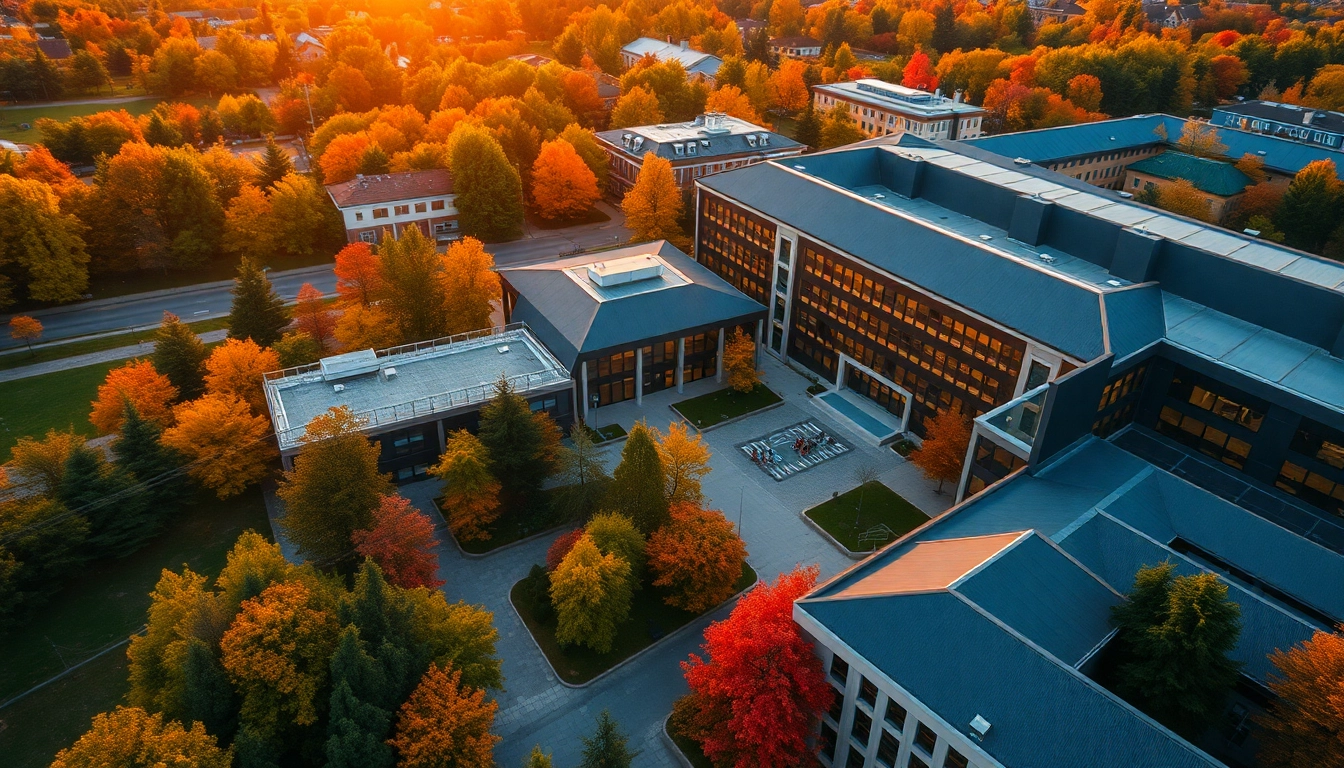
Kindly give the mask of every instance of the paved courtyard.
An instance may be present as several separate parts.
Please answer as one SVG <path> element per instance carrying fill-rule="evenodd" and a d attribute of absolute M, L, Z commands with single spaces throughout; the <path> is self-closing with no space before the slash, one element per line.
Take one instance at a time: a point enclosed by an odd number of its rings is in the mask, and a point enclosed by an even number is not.
<path fill-rule="evenodd" d="M 728 519 L 740 523 L 751 564 L 766 581 L 798 564 L 818 564 L 824 579 L 854 563 L 801 520 L 800 511 L 855 486 L 854 470 L 868 465 L 881 471 L 881 481 L 933 516 L 949 507 L 951 496 L 933 494 L 933 486 L 891 450 L 871 446 L 811 402 L 804 392 L 810 382 L 771 358 L 764 363 L 766 383 L 786 398 L 783 405 L 704 434 L 713 455 L 703 487 L 709 506 L 723 510 Z M 507 592 L 536 563 L 543 563 L 550 536 L 479 559 L 465 559 L 447 539 L 441 549 L 441 573 L 448 598 L 483 605 L 494 612 L 506 689 L 497 695 L 500 706 L 495 731 L 503 737 L 494 754 L 499 766 L 518 767 L 535 743 L 552 753 L 556 766 L 576 765 L 581 758 L 581 737 L 591 733 L 596 715 L 605 708 L 611 711 L 640 753 L 636 767 L 679 765 L 661 737 L 661 725 L 675 699 L 686 691 L 679 663 L 698 650 L 705 625 L 728 615 L 728 605 L 664 640 L 652 651 L 587 688 L 573 689 L 559 683 L 510 604 Z M 806 422 L 811 423 L 851 449 L 779 483 L 760 470 L 737 446 Z M 723 387 L 712 380 L 687 385 L 684 395 L 668 390 L 645 398 L 641 409 L 629 401 L 592 412 L 589 422 L 597 427 L 617 422 L 628 430 L 639 417 L 663 429 L 674 417 L 670 403 Z M 401 492 L 426 511 L 439 486 L 436 480 L 403 486 Z M 607 449 L 609 467 L 614 467 L 621 445 Z"/>

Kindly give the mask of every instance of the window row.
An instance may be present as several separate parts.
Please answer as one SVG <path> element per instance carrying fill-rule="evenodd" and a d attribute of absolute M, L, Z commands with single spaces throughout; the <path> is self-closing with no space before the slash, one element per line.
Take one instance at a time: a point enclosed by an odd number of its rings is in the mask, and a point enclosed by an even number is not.
<path fill-rule="evenodd" d="M 402 216 L 411 214 L 412 204 L 394 205 L 390 213 L 388 207 L 372 208 L 372 218 L 377 219 L 387 218 L 391 215 Z M 423 202 L 413 204 L 414 212 L 419 213 L 425 213 L 429 210 L 436 211 L 446 211 L 446 201 L 442 200 Z M 358 210 L 355 214 L 356 221 L 364 221 L 364 213 Z"/>
<path fill-rule="evenodd" d="M 877 764 L 886 768 L 897 768 L 901 744 L 909 715 L 907 709 L 888 695 L 881 710 L 881 724 L 874 726 L 878 711 L 879 690 L 873 681 L 860 674 L 856 701 L 850 710 L 851 714 L 845 768 L 871 768 L 866 754 L 875 729 L 879 733 L 875 759 Z M 838 750 L 837 730 L 843 718 L 845 697 L 844 691 L 849 673 L 849 665 L 837 655 L 832 657 L 829 675 L 840 686 L 835 692 L 832 705 L 827 714 L 830 722 L 822 720 L 819 749 L 822 756 L 834 766 Z M 914 734 L 906 764 L 907 768 L 929 767 L 937 748 L 938 739 L 936 731 L 916 717 L 913 721 Z M 969 760 L 954 748 L 949 746 L 941 764 L 942 768 L 968 768 Z"/>
<path fill-rule="evenodd" d="M 710 196 L 705 196 L 702 214 L 705 218 L 725 228 L 730 232 L 762 248 L 773 250 L 775 235 L 774 228 L 767 223 L 755 217 L 746 215 Z"/>

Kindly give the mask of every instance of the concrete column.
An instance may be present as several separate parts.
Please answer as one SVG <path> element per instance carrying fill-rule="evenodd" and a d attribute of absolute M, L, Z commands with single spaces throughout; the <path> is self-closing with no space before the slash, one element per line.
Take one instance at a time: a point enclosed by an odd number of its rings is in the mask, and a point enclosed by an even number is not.
<path fill-rule="evenodd" d="M 581 361 L 581 384 L 582 406 L 582 416 L 585 422 L 588 420 L 589 403 L 588 384 L 588 378 L 586 361 Z"/>
<path fill-rule="evenodd" d="M 637 406 L 642 406 L 643 376 L 643 347 L 636 348 L 636 400 Z"/>
<path fill-rule="evenodd" d="M 579 396 L 579 391 L 577 387 L 571 387 L 571 396 L 573 404 L 573 408 L 572 410 L 574 425 L 576 426 L 580 424 L 583 419 L 578 400 Z"/>
<path fill-rule="evenodd" d="M 677 365 L 675 377 L 677 392 L 683 393 L 684 369 L 685 336 L 677 338 Z"/>
<path fill-rule="evenodd" d="M 761 363 L 761 351 L 764 341 L 764 319 L 758 319 L 756 326 L 755 341 L 755 348 L 754 363 L 758 369 Z"/>
<path fill-rule="evenodd" d="M 438 436 L 440 455 L 446 450 L 446 440 L 445 431 L 442 419 L 436 421 L 437 432 Z"/>
<path fill-rule="evenodd" d="M 718 329 L 716 373 L 716 382 L 722 382 L 723 378 L 726 328 L 722 327 Z"/>

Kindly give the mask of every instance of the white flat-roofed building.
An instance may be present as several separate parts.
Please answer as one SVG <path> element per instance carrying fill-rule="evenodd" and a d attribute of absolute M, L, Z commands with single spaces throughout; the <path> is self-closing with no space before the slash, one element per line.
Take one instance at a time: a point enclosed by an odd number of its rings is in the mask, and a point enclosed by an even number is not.
<path fill-rule="evenodd" d="M 641 37 L 624 46 L 621 50 L 622 63 L 627 68 L 633 67 L 639 60 L 646 56 L 654 56 L 659 62 L 673 60 L 678 61 L 685 68 L 689 81 L 701 77 L 713 85 L 719 68 L 723 62 L 718 56 L 690 48 L 688 41 L 682 41 L 678 44 L 653 38 Z"/>
<path fill-rule="evenodd" d="M 968 139 L 983 135 L 984 109 L 962 101 L 960 91 L 949 99 L 938 92 L 932 93 L 868 78 L 856 81 L 818 85 L 813 87 L 815 107 L 824 112 L 844 103 L 866 136 L 875 137 L 908 133 L 927 139 Z"/>
<path fill-rule="evenodd" d="M 342 183 L 327 185 L 326 189 L 342 216 L 348 242 L 378 243 L 387 231 L 397 238 L 407 226 L 418 226 L 424 234 L 439 241 L 450 241 L 460 237 L 453 181 L 448 171 L 437 169 L 388 174 L 362 175 Z"/>

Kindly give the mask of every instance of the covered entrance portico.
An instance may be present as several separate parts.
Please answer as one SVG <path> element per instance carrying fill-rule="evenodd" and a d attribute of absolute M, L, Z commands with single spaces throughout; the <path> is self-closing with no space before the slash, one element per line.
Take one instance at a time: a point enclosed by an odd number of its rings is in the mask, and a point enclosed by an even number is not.
<path fill-rule="evenodd" d="M 902 387 L 851 357 L 841 353 L 838 357 L 837 374 L 833 391 L 822 394 L 817 399 L 822 405 L 859 428 L 860 432 L 879 445 L 893 441 L 908 430 L 911 393 Z"/>

